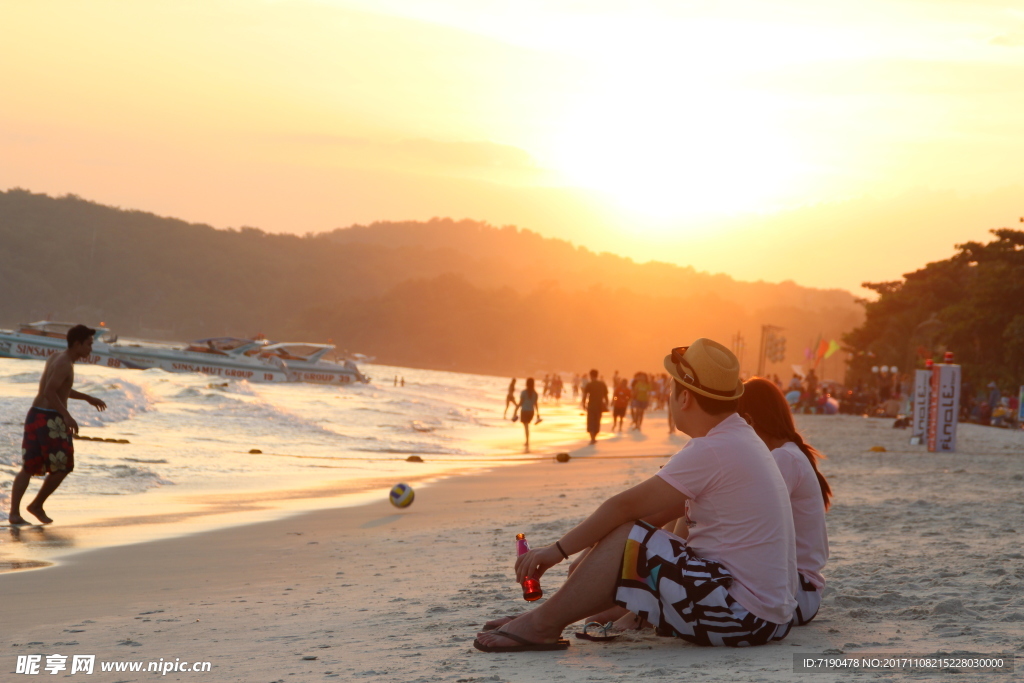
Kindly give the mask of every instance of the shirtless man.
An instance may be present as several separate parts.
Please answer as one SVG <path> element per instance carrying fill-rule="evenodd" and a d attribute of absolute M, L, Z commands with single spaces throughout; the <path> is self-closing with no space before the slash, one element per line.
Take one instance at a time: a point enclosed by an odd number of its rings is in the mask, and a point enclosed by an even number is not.
<path fill-rule="evenodd" d="M 72 389 L 74 378 L 73 363 L 91 354 L 95 330 L 82 325 L 76 325 L 67 332 L 68 349 L 48 357 L 39 385 L 39 391 L 26 418 L 22 448 L 23 466 L 13 481 L 9 522 L 12 526 L 29 523 L 20 515 L 20 503 L 32 476 L 46 476 L 35 499 L 25 509 L 45 525 L 52 522 L 43 510 L 43 504 L 74 468 L 73 437 L 78 431 L 78 425 L 67 409 L 68 398 L 83 400 L 101 411 L 107 409 L 104 401 Z"/>

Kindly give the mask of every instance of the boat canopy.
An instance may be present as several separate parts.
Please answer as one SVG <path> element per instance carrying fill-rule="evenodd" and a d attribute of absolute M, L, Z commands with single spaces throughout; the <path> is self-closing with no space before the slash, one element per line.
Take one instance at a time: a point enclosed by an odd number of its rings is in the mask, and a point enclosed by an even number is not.
<path fill-rule="evenodd" d="M 56 338 L 66 339 L 67 332 L 78 323 L 47 321 L 44 320 L 31 323 L 23 323 L 19 324 L 19 332 L 27 334 Z M 110 334 L 110 329 L 103 326 L 99 326 L 95 328 L 94 340 L 99 341 L 103 337 Z"/>
<path fill-rule="evenodd" d="M 278 356 L 286 360 L 299 360 L 311 362 L 315 362 L 319 360 L 328 352 L 336 348 L 331 344 L 306 343 L 302 342 L 279 342 L 270 344 L 261 349 L 261 354 Z"/>
<path fill-rule="evenodd" d="M 233 356 L 243 355 L 252 350 L 266 345 L 266 341 L 228 337 L 215 337 L 201 339 L 190 342 L 188 350 L 199 351 Z"/>

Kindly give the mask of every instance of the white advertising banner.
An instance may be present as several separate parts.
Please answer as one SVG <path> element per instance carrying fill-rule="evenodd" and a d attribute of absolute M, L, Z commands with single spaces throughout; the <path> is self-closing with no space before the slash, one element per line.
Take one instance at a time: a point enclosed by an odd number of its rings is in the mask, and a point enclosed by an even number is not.
<path fill-rule="evenodd" d="M 932 375 L 932 370 L 924 369 L 915 370 L 915 377 L 912 401 L 912 443 L 919 444 L 923 443 L 928 429 L 928 419 L 930 404 L 930 390 Z"/>
<path fill-rule="evenodd" d="M 961 381 L 961 366 L 952 364 L 936 364 L 932 370 L 932 381 L 930 407 L 928 418 L 928 452 L 954 452 L 956 448 L 956 434 L 959 412 Z"/>

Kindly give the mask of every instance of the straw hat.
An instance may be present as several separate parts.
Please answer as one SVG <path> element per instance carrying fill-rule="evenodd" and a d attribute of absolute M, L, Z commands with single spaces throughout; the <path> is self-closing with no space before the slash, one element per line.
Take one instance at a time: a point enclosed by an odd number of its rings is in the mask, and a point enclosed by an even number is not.
<path fill-rule="evenodd" d="M 715 400 L 726 401 L 737 399 L 743 394 L 743 385 L 739 377 L 739 362 L 735 355 L 726 347 L 710 339 L 700 338 L 687 347 L 680 347 L 664 358 L 664 367 L 671 376 L 691 391 Z"/>

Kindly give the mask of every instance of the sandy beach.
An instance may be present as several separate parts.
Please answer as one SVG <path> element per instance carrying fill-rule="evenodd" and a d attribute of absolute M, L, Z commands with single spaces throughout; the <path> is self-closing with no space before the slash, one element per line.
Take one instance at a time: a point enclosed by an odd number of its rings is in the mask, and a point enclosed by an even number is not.
<path fill-rule="evenodd" d="M 3 671 L 14 675 L 18 655 L 66 655 L 85 654 L 96 655 L 95 681 L 143 681 L 159 673 L 99 672 L 99 662 L 211 662 L 210 672 L 168 672 L 166 680 L 265 681 L 451 681 L 704 680 L 708 681 L 895 680 L 908 674 L 793 673 L 794 653 L 923 655 L 939 651 L 996 654 L 1024 655 L 1024 555 L 1020 539 L 1024 517 L 1024 434 L 976 426 L 961 425 L 959 454 L 937 455 L 907 444 L 908 432 L 891 428 L 891 421 L 850 417 L 798 416 L 798 428 L 829 457 L 822 467 L 836 494 L 828 519 L 832 557 L 824 572 L 828 584 L 819 617 L 778 644 L 744 650 L 701 648 L 643 633 L 606 644 L 574 640 L 567 652 L 490 655 L 472 649 L 473 636 L 486 619 L 526 609 L 512 571 L 514 534 L 524 531 L 535 544 L 551 542 L 588 514 L 600 500 L 651 475 L 686 439 L 666 436 L 664 418 L 650 419 L 646 434 L 607 438 L 594 447 L 576 445 L 568 464 L 547 460 L 451 478 L 421 489 L 412 507 L 398 511 L 383 499 L 369 504 L 304 513 L 278 520 L 80 553 L 51 568 L 0 575 Z M 1020 680 L 1017 673 L 960 673 L 955 680 Z M 565 563 L 543 577 L 544 591 L 551 592 L 565 580 Z"/>

